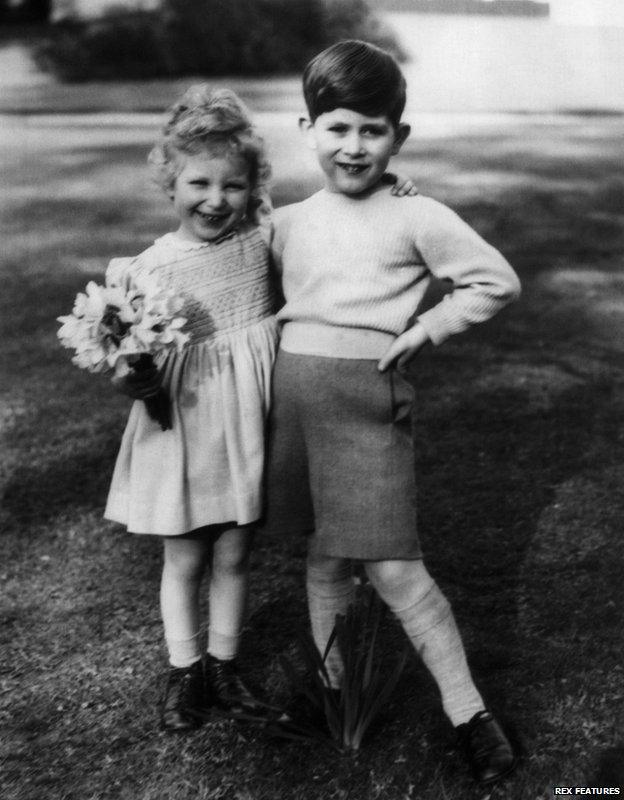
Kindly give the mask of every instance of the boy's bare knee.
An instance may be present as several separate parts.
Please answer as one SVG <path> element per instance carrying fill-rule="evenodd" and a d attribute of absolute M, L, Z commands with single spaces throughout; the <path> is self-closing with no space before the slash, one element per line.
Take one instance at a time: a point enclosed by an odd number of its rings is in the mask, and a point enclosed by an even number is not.
<path fill-rule="evenodd" d="M 365 562 L 365 571 L 372 584 L 383 600 L 393 607 L 401 606 L 408 597 L 410 604 L 429 592 L 434 583 L 422 560 L 386 560 L 384 561 L 371 561 Z"/>
<path fill-rule="evenodd" d="M 380 561 L 369 561 L 365 562 L 365 569 L 368 576 L 373 584 L 379 582 L 385 584 L 387 583 L 392 584 L 402 583 L 407 580 L 413 581 L 416 580 L 420 581 L 429 578 L 429 573 L 421 560 L 384 560 Z"/>

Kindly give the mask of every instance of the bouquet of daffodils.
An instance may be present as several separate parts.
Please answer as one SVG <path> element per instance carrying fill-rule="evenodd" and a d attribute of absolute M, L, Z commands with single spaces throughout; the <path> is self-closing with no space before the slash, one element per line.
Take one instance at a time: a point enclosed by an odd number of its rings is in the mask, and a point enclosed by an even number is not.
<path fill-rule="evenodd" d="M 122 375 L 130 368 L 139 370 L 154 366 L 154 357 L 174 349 L 181 350 L 190 337 L 181 331 L 187 319 L 178 315 L 183 305 L 183 299 L 172 291 L 162 289 L 152 275 L 138 275 L 125 282 L 125 286 L 117 285 L 107 278 L 105 287 L 92 281 L 87 284 L 85 293 L 78 293 L 71 314 L 57 318 L 62 324 L 57 334 L 64 347 L 74 349 L 73 363 L 92 372 L 113 372 Z M 163 431 L 171 428 L 170 402 L 163 388 L 145 401 L 150 417 L 159 423 Z"/>

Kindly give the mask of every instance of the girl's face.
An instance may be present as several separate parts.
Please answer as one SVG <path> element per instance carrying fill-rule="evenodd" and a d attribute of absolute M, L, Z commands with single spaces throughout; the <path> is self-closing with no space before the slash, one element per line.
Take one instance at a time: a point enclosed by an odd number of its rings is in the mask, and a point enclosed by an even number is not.
<path fill-rule="evenodd" d="M 170 196 L 180 220 L 178 232 L 183 238 L 195 242 L 205 242 L 215 240 L 237 227 L 245 215 L 252 188 L 249 173 L 249 166 L 244 159 L 234 154 L 215 155 L 204 151 L 196 154 L 180 155 L 183 165 L 175 180 Z"/>

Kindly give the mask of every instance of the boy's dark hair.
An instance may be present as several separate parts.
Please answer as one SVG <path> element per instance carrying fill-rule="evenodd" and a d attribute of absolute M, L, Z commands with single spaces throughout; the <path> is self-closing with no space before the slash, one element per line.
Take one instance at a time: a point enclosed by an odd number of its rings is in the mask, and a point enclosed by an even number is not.
<path fill-rule="evenodd" d="M 398 126 L 406 103 L 406 82 L 397 63 L 390 54 L 371 44 L 357 40 L 345 40 L 332 45 L 313 58 L 305 68 L 303 76 L 303 92 L 309 115 L 312 122 L 320 115 L 339 108 L 346 108 L 368 116 L 380 116 L 387 115 L 394 126 Z"/>

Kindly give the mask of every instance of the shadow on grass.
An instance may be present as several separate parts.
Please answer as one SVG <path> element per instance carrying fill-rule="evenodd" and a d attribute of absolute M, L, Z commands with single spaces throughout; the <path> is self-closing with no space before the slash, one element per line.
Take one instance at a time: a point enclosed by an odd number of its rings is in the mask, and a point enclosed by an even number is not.
<path fill-rule="evenodd" d="M 601 652 L 600 667 L 607 671 L 618 663 L 614 632 L 621 623 L 620 569 L 612 547 L 624 508 L 622 493 L 608 492 L 606 475 L 616 466 L 621 466 L 622 450 L 617 445 L 621 407 L 609 378 L 582 380 L 572 374 L 573 385 L 556 387 L 557 373 L 553 375 L 553 391 L 547 404 L 527 391 L 505 388 L 476 392 L 456 373 L 450 401 L 427 404 L 416 425 L 420 526 L 427 562 L 452 601 L 468 647 L 470 661 L 487 702 L 505 714 L 510 697 L 518 706 L 518 681 L 553 686 L 565 677 L 569 692 L 596 691 L 587 674 L 596 667 L 596 652 Z"/>
<path fill-rule="evenodd" d="M 118 444 L 117 436 L 112 436 L 101 441 L 96 451 L 90 448 L 84 451 L 76 450 L 53 459 L 46 459 L 43 463 L 18 466 L 6 483 L 2 499 L 7 525 L 13 523 L 26 529 L 33 525 L 45 524 L 62 514 L 83 509 L 102 508 L 105 501 Z"/>
<path fill-rule="evenodd" d="M 621 793 L 624 792 L 624 743 L 608 749 L 600 754 L 596 776 L 593 785 L 607 787 L 618 787 Z"/>

